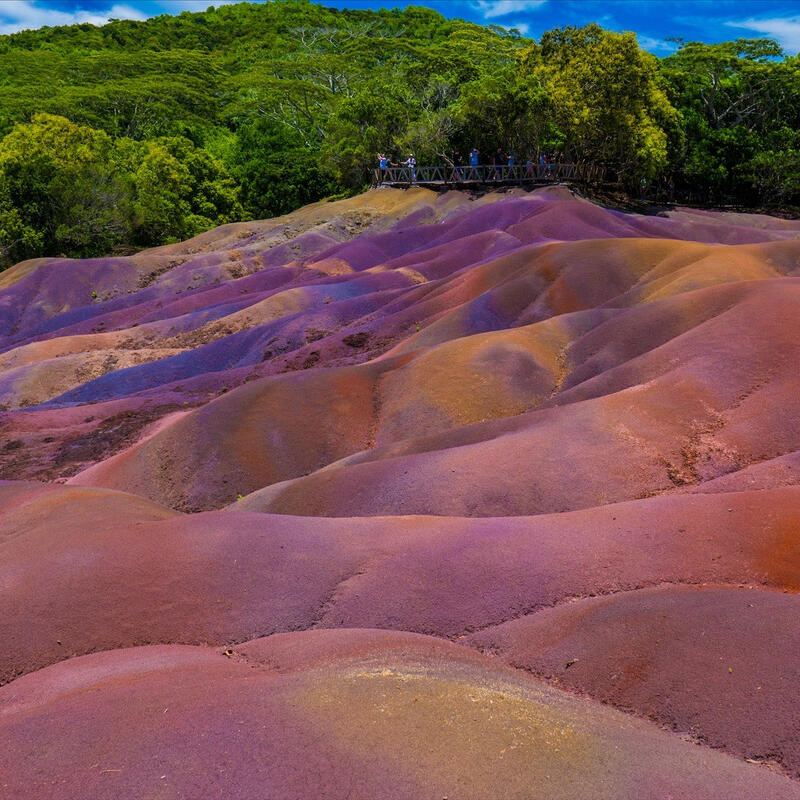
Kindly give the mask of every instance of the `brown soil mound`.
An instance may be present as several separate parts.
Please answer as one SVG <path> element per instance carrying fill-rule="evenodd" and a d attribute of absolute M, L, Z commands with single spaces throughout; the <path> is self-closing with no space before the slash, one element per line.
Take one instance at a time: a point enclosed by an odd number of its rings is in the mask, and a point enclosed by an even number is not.
<path fill-rule="evenodd" d="M 800 742 L 795 731 L 800 695 L 800 628 L 797 623 L 800 606 L 800 595 L 751 588 L 679 586 L 647 589 L 567 603 L 473 634 L 468 641 L 501 657 L 505 662 L 540 675 L 563 687 L 586 694 L 616 706 L 635 711 L 693 739 L 733 752 L 749 760 L 775 764 L 796 777 L 800 777 Z"/>
<path fill-rule="evenodd" d="M 800 789 L 788 780 L 720 754 L 708 752 L 610 710 L 534 684 L 465 649 L 424 637 L 375 631 L 302 632 L 259 640 L 226 652 L 178 646 L 139 648 L 89 656 L 52 667 L 1 689 L 0 732 L 10 745 L 0 752 L 3 785 L 11 794 L 50 799 L 187 797 L 338 798 L 494 797 L 549 800 L 696 797 L 737 800 L 742 797 L 798 798 Z"/>
<path fill-rule="evenodd" d="M 0 796 L 93 800 L 380 798 L 503 800 L 510 798 L 800 798 L 798 598 L 800 565 L 800 222 L 681 209 L 650 217 L 612 210 L 554 188 L 472 195 L 379 189 L 341 202 L 317 204 L 278 219 L 227 225 L 192 240 L 123 258 L 41 259 L 17 265 L 0 276 L 0 639 Z"/>

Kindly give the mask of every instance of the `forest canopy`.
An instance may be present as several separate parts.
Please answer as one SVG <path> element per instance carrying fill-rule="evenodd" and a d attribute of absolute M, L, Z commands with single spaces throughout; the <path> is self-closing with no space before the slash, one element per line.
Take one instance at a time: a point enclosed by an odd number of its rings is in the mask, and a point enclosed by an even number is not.
<path fill-rule="evenodd" d="M 378 150 L 401 156 L 413 150 L 419 163 L 439 163 L 455 149 L 512 150 L 520 156 L 546 152 L 568 161 L 602 163 L 623 187 L 659 183 L 696 202 L 795 203 L 800 199 L 800 62 L 769 39 L 741 40 L 720 44 L 682 43 L 673 55 L 660 59 L 640 49 L 633 33 L 613 33 L 596 25 L 548 31 L 537 42 L 501 28 L 448 19 L 425 7 L 375 11 L 330 9 L 302 0 L 276 0 L 261 5 L 245 3 L 147 20 L 47 28 L 0 37 L 0 267 L 39 255 L 88 256 L 174 241 L 231 220 L 274 216 L 323 197 L 360 189 L 366 182 Z"/>

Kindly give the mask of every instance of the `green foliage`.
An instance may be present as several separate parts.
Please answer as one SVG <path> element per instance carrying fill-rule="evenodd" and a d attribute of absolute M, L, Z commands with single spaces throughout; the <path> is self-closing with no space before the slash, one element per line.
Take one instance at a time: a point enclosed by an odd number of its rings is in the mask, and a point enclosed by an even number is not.
<path fill-rule="evenodd" d="M 0 132 L 6 133 L 15 122 L 27 121 L 34 112 L 41 111 L 66 116 L 75 122 L 104 130 L 112 136 L 124 136 L 138 139 L 185 132 L 192 127 L 207 129 L 215 124 L 220 90 L 221 74 L 208 54 L 179 50 L 169 53 L 157 52 L 63 53 L 44 51 L 12 51 L 0 54 L 0 64 L 4 77 L 0 90 Z"/>
<path fill-rule="evenodd" d="M 535 153 L 540 150 L 553 151 L 563 148 L 563 133 L 554 122 L 552 103 L 536 77 L 524 75 L 517 67 L 507 66 L 494 72 L 485 74 L 465 84 L 454 110 L 454 117 L 459 130 L 457 144 L 464 153 L 474 146 L 484 153 L 490 153 L 500 142 L 516 153 Z"/>
<path fill-rule="evenodd" d="M 319 151 L 306 147 L 297 133 L 272 120 L 262 117 L 241 128 L 233 151 L 230 155 L 231 172 L 242 187 L 241 201 L 248 216 L 252 218 L 266 218 L 283 214 L 332 194 L 337 190 L 337 185 L 327 177 L 319 162 Z"/>
<path fill-rule="evenodd" d="M 0 142 L 0 253 L 6 263 L 46 253 L 74 256 L 97 256 L 132 242 L 145 245 L 160 243 L 170 238 L 187 238 L 207 228 L 242 217 L 236 187 L 219 161 L 184 137 L 161 138 L 145 142 L 122 138 L 114 140 L 104 132 L 73 123 L 63 117 L 38 112 L 29 124 L 18 124 Z"/>
<path fill-rule="evenodd" d="M 634 34 L 605 31 L 595 24 L 578 29 L 569 27 L 545 33 L 540 43 L 531 45 L 522 57 L 523 70 L 540 83 L 547 95 L 553 119 L 563 138 L 562 150 L 568 159 L 594 161 L 615 166 L 621 179 L 632 182 L 642 177 L 652 178 L 661 172 L 667 163 L 667 127 L 674 123 L 675 112 L 657 82 L 657 59 L 639 48 Z"/>
<path fill-rule="evenodd" d="M 769 202 L 798 193 L 790 177 L 794 136 L 785 136 L 800 126 L 800 65 L 797 58 L 782 58 L 781 48 L 770 39 L 741 40 L 712 45 L 688 42 L 675 54 L 663 60 L 661 67 L 672 101 L 679 110 L 684 134 L 684 148 L 673 153 L 671 168 L 687 185 L 703 187 L 714 196 L 745 195 L 751 186 L 758 189 L 761 199 Z M 784 153 L 782 142 L 790 142 L 789 149 Z"/>
<path fill-rule="evenodd" d="M 730 199 L 792 202 L 800 199 L 800 62 L 769 40 L 742 40 L 713 45 L 688 43 L 661 61 L 639 49 L 633 34 L 608 32 L 596 25 L 550 30 L 537 43 L 502 28 L 449 20 L 427 8 L 409 6 L 402 10 L 329 9 L 304 0 L 275 0 L 264 4 L 243 3 L 148 20 L 49 28 L 0 37 L 0 251 L 0 265 L 43 254 L 95 255 L 123 247 L 155 245 L 186 237 L 230 220 L 282 214 L 323 197 L 355 191 L 366 183 L 378 152 L 389 152 L 396 161 L 413 151 L 419 163 L 441 163 L 453 149 L 479 148 L 485 158 L 498 147 L 514 151 L 520 161 L 543 151 L 567 160 L 602 163 L 628 188 L 662 179 L 710 200 Z"/>
<path fill-rule="evenodd" d="M 322 146 L 322 156 L 339 182 L 345 185 L 357 185 L 366 181 L 366 169 L 373 167 L 376 153 L 384 148 L 389 141 L 402 150 L 413 150 L 416 143 L 410 128 L 408 109 L 403 93 L 397 86 L 375 80 L 366 82 L 355 92 L 341 101 L 328 123 L 325 139 Z M 418 157 L 429 160 L 436 152 L 432 147 L 425 154 L 422 147 L 418 147 Z"/>
<path fill-rule="evenodd" d="M 65 118 L 39 113 L 27 124 L 18 124 L 0 143 L 0 217 L 3 221 L 0 245 L 7 260 L 12 261 L 46 252 L 91 255 L 108 251 L 124 234 L 124 189 L 111 164 L 113 141 L 106 133 L 88 127 L 75 125 Z"/>
<path fill-rule="evenodd" d="M 132 174 L 134 194 L 135 240 L 143 244 L 155 244 L 170 238 L 188 238 L 212 227 L 241 219 L 244 212 L 238 200 L 238 190 L 222 163 L 204 149 L 195 147 L 192 142 L 184 137 L 168 137 L 148 141 L 138 147 L 138 164 Z"/>
<path fill-rule="evenodd" d="M 800 133 L 797 129 L 785 127 L 779 130 L 771 132 L 764 142 L 766 149 L 759 150 L 745 165 L 743 173 L 764 200 L 769 203 L 780 203 L 791 197 L 800 197 Z"/>

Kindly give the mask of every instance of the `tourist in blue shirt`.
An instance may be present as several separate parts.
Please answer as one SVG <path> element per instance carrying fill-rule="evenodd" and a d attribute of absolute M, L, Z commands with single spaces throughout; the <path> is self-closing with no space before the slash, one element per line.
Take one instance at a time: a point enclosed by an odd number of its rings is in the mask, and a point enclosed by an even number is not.
<path fill-rule="evenodd" d="M 388 177 L 387 171 L 391 163 L 389 158 L 385 154 L 379 153 L 377 155 L 379 163 L 380 177 L 380 183 L 387 181 Z"/>
<path fill-rule="evenodd" d="M 470 169 L 469 178 L 479 179 L 477 168 L 479 163 L 479 152 L 477 148 L 472 148 L 469 159 Z"/>

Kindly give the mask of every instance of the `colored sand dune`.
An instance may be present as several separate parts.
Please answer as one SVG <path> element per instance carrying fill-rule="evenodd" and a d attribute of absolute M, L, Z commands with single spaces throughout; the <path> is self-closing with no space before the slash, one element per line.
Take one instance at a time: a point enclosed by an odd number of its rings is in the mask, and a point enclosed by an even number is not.
<path fill-rule="evenodd" d="M 0 274 L 0 741 L 0 795 L 49 798 L 504 798 L 800 798 L 800 605 L 800 223 L 760 216 L 680 209 L 649 217 L 604 209 L 557 187 L 486 195 L 384 189 L 266 221 L 227 225 L 188 241 L 124 258 L 32 260 Z"/>

